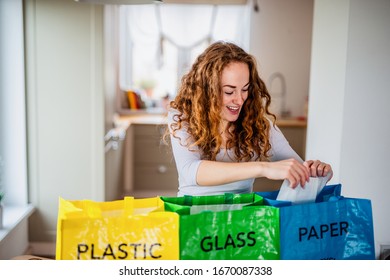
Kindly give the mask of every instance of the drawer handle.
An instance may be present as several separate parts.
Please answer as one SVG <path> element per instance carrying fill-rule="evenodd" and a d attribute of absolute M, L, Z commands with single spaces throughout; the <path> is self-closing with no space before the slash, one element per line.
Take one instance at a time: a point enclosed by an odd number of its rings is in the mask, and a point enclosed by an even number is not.
<path fill-rule="evenodd" d="M 167 172 L 168 170 L 168 168 L 164 165 L 159 165 L 157 170 L 158 170 L 159 173 L 163 174 Z"/>

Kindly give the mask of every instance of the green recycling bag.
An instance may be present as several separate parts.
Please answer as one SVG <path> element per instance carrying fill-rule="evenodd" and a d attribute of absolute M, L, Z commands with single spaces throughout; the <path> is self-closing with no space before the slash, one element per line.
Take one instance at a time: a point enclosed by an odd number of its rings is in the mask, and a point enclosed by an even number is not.
<path fill-rule="evenodd" d="M 224 195 L 204 196 L 160 197 L 164 202 L 165 211 L 175 212 L 180 215 L 179 226 L 180 250 L 180 260 L 269 260 L 280 259 L 279 216 L 279 209 L 271 206 L 265 206 L 262 197 L 253 193 L 249 194 L 229 194 Z"/>

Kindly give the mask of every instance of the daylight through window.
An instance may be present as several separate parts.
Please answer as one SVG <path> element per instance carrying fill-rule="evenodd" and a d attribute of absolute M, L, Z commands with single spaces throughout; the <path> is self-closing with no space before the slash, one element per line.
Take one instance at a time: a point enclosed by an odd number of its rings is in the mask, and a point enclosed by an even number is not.
<path fill-rule="evenodd" d="M 155 108 L 160 110 L 163 106 L 163 101 L 174 97 L 183 74 L 188 71 L 196 57 L 212 42 L 219 40 L 232 41 L 245 49 L 249 47 L 250 6 L 246 5 L 196 5 L 174 4 L 158 4 L 154 5 L 132 5 L 120 7 L 120 87 L 123 92 L 135 94 L 133 104 L 129 102 L 131 109 Z"/>

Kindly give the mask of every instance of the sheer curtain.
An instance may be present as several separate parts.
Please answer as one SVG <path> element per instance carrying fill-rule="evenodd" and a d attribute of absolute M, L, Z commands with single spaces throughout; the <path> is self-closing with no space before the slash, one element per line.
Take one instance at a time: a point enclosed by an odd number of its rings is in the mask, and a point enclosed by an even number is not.
<path fill-rule="evenodd" d="M 120 17 L 121 27 L 120 38 L 120 72 L 120 85 L 123 90 L 146 90 L 149 86 L 153 88 L 153 98 L 171 97 L 175 95 L 182 76 L 191 66 L 195 58 L 212 42 L 218 40 L 232 41 L 245 49 L 249 49 L 250 5 L 196 5 L 174 4 L 158 4 L 152 5 L 120 6 Z"/>
<path fill-rule="evenodd" d="M 27 150 L 25 92 L 24 56 L 23 19 L 23 0 L 14 1 L 9 0 L 7 1 L 0 1 L 0 40 L 1 44 L 0 51 L 0 192 L 5 191 L 4 205 L 23 206 L 27 205 L 28 201 L 27 164 Z"/>

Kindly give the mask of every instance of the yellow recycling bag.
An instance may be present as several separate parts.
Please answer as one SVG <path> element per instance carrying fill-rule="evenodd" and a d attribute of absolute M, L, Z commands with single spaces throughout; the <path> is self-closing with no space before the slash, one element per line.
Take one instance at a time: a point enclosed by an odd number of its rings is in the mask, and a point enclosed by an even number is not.
<path fill-rule="evenodd" d="M 59 206 L 57 226 L 56 260 L 122 260 L 126 259 L 137 260 L 179 260 L 179 214 L 171 212 L 164 212 L 164 202 L 158 197 L 153 198 L 135 199 L 131 197 L 126 197 L 122 200 L 103 202 L 97 202 L 89 200 L 79 200 L 69 201 L 62 198 L 59 199 Z"/>

